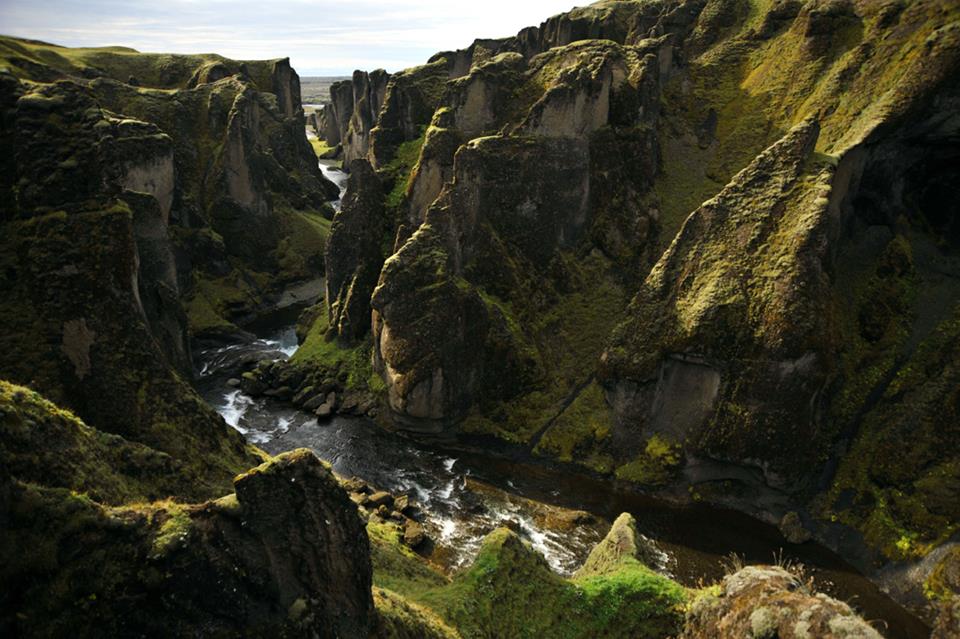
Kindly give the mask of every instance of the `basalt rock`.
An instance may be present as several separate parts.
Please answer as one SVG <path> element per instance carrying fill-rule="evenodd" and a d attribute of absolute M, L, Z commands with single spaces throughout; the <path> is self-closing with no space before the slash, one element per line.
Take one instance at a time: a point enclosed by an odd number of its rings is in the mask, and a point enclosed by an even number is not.
<path fill-rule="evenodd" d="M 198 627 L 211 635 L 249 636 L 307 634 L 320 637 L 367 637 L 374 623 L 369 545 L 356 509 L 328 469 L 308 450 L 286 453 L 235 479 L 235 494 L 192 506 L 168 501 L 135 506 L 107 507 L 69 490 L 4 477 L 0 493 L 0 506 L 3 512 L 4 583 L 2 628 L 17 635 L 74 633 L 81 634 L 194 636 Z M 14 548 L 31 552 L 6 556 Z M 95 450 L 73 451 L 95 455 Z"/>
<path fill-rule="evenodd" d="M 377 119 L 385 100 L 390 75 L 381 69 L 370 73 L 358 71 L 353 74 L 352 84 L 339 86 L 336 92 L 331 87 L 331 96 L 334 100 L 336 124 L 339 129 L 340 142 L 343 148 L 343 160 L 345 166 L 349 166 L 354 160 L 367 158 L 371 140 L 371 131 L 376 125 Z M 340 106 L 345 103 L 343 96 L 349 89 L 352 93 L 352 103 L 349 108 L 349 115 L 347 121 L 340 118 L 347 112 Z M 329 137 L 327 143 L 336 146 Z"/>
<path fill-rule="evenodd" d="M 330 327 L 338 337 L 347 342 L 357 340 L 368 332 L 370 327 L 370 299 L 383 262 L 382 246 L 388 227 L 383 205 L 383 194 L 379 179 L 367 160 L 355 160 L 350 166 L 351 177 L 342 205 L 333 220 L 330 239 L 326 248 L 326 296 Z"/>

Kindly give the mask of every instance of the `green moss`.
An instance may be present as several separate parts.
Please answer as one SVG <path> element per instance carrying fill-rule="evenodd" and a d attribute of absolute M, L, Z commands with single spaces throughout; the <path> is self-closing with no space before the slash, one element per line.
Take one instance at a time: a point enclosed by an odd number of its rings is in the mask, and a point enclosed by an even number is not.
<path fill-rule="evenodd" d="M 398 592 L 410 597 L 414 597 L 431 589 L 446 585 L 448 580 L 445 576 L 407 546 L 401 542 L 402 534 L 395 524 L 370 521 L 367 526 L 367 532 L 370 540 L 373 580 L 376 586 Z"/>
<path fill-rule="evenodd" d="M 302 344 L 290 359 L 291 364 L 315 370 L 335 371 L 340 375 L 346 375 L 346 387 L 353 390 L 371 390 L 379 392 L 385 389 L 383 382 L 373 371 L 371 359 L 371 345 L 369 339 L 351 347 L 345 347 L 339 344 L 329 329 L 329 317 L 324 311 L 314 322 Z"/>
<path fill-rule="evenodd" d="M 165 454 L 89 427 L 72 413 L 53 404 L 32 390 L 0 380 L 0 459 L 9 473 L 24 481 L 32 481 L 85 494 L 102 503 L 115 504 L 176 492 L 178 481 L 171 458 Z"/>
<path fill-rule="evenodd" d="M 946 552 L 924 582 L 923 587 L 924 593 L 928 600 L 935 601 L 949 601 L 960 595 L 960 547 L 955 546 Z"/>
<path fill-rule="evenodd" d="M 373 596 L 378 618 L 378 629 L 375 636 L 379 639 L 459 639 L 460 634 L 445 624 L 436 614 L 424 607 L 416 604 L 392 591 L 374 586 Z"/>
<path fill-rule="evenodd" d="M 548 455 L 565 462 L 583 462 L 601 472 L 611 472 L 610 461 L 608 457 L 591 453 L 608 438 L 612 425 L 611 412 L 606 403 L 602 387 L 594 381 L 581 391 L 572 404 L 557 417 L 535 447 L 534 452 L 540 455 Z"/>
<path fill-rule="evenodd" d="M 662 485 L 667 483 L 673 478 L 681 460 L 680 446 L 671 443 L 659 435 L 655 435 L 647 441 L 644 452 L 635 460 L 617 468 L 615 474 L 618 479 L 649 485 Z"/>
<path fill-rule="evenodd" d="M 544 368 L 543 378 L 532 388 L 516 399 L 493 406 L 486 406 L 468 416 L 461 427 L 465 432 L 490 433 L 511 442 L 526 443 L 562 413 L 572 394 L 588 380 L 606 344 L 607 336 L 623 315 L 628 299 L 624 286 L 609 272 L 610 264 L 604 257 L 595 254 L 579 259 L 569 252 L 559 255 L 569 276 L 571 291 L 555 297 L 550 304 L 535 304 L 536 295 L 525 296 L 523 287 L 516 291 L 508 303 L 481 290 L 481 295 L 490 304 L 496 305 L 505 315 L 512 332 L 517 332 L 519 346 L 532 343 L 536 351 L 528 357 Z M 589 457 L 589 464 L 599 470 L 609 463 L 599 455 Z M 569 425 L 557 437 L 567 439 L 576 428 Z M 589 397 L 584 400 L 589 402 L 597 397 Z M 591 408 L 599 408 L 594 400 Z"/>
<path fill-rule="evenodd" d="M 685 592 L 679 585 L 640 566 L 630 566 L 609 575 L 572 582 L 563 579 L 551 572 L 545 561 L 508 530 L 499 528 L 486 538 L 472 567 L 454 577 L 450 585 L 419 594 L 415 599 L 434 610 L 465 637 L 622 637 L 643 638 L 661 637 L 678 631 Z"/>
<path fill-rule="evenodd" d="M 311 211 L 299 211 L 284 207 L 278 207 L 278 213 L 281 226 L 281 238 L 276 251 L 276 260 L 280 268 L 279 279 L 283 281 L 294 281 L 310 278 L 323 272 L 326 243 L 330 233 L 331 221 L 322 215 Z"/>
<path fill-rule="evenodd" d="M 415 139 L 404 142 L 398 146 L 392 160 L 382 167 L 382 172 L 392 179 L 393 187 L 386 197 L 387 206 L 393 208 L 399 207 L 408 195 L 412 184 L 411 178 L 414 173 L 426 135 L 426 125 L 421 130 L 420 136 Z"/>
<path fill-rule="evenodd" d="M 163 507 L 155 516 L 159 518 L 161 522 L 158 530 L 152 541 L 150 555 L 154 558 L 159 558 L 174 550 L 183 546 L 186 542 L 192 530 L 192 523 L 188 512 L 184 506 L 171 502 L 152 505 Z"/>
<path fill-rule="evenodd" d="M 328 145 L 325 140 L 318 138 L 314 136 L 310 136 L 308 139 L 315 153 L 319 157 L 323 157 L 330 153 L 334 149 Z"/>

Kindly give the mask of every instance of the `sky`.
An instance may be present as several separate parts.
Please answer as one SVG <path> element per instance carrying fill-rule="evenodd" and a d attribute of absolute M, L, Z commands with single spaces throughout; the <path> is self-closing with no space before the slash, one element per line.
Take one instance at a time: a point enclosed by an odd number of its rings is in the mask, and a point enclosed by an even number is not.
<path fill-rule="evenodd" d="M 216 53 L 235 59 L 267 59 L 288 57 L 300 75 L 348 75 L 355 69 L 384 68 L 391 72 L 424 63 L 435 52 L 467 47 L 477 37 L 489 38 L 513 35 L 523 27 L 537 25 L 548 17 L 593 0 L 340 0 L 288 0 L 252 2 L 245 0 L 0 0 L 0 33 L 41 40 L 67 46 L 128 46 L 145 52 Z"/>

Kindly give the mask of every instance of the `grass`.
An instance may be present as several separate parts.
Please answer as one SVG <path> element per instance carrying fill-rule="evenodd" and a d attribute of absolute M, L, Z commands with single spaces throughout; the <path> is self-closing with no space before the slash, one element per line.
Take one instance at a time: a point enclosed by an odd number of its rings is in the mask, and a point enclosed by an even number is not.
<path fill-rule="evenodd" d="M 323 311 L 313 323 L 303 343 L 289 360 L 293 364 L 334 371 L 338 371 L 340 375 L 347 374 L 346 386 L 351 389 L 381 391 L 385 389 L 385 385 L 378 375 L 373 371 L 371 359 L 371 345 L 369 339 L 353 347 L 344 347 L 338 344 L 329 331 L 329 321 L 327 313 Z"/>
<path fill-rule="evenodd" d="M 566 580 L 551 572 L 543 559 L 507 529 L 497 529 L 486 538 L 472 567 L 455 576 L 449 585 L 418 594 L 415 599 L 434 610 L 451 625 L 456 627 L 464 638 L 479 637 L 554 637 L 558 638 L 619 637 L 640 639 L 665 636 L 678 630 L 686 593 L 681 586 L 639 565 L 627 566 L 612 574 L 575 581 Z"/>
<path fill-rule="evenodd" d="M 425 138 L 426 126 L 423 126 L 419 138 L 404 142 L 397 148 L 394 158 L 381 169 L 393 178 L 393 187 L 386 197 L 386 203 L 388 207 L 395 208 L 399 207 L 407 196 L 410 186 L 410 178 L 418 161 Z"/>

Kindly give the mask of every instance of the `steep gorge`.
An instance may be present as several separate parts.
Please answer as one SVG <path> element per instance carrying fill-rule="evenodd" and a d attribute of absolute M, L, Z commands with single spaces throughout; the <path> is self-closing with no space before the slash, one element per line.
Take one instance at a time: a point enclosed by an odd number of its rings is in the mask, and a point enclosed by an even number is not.
<path fill-rule="evenodd" d="M 377 79 L 386 86 L 377 117 L 358 99 L 347 123 L 338 108 L 327 115 L 354 167 L 362 156 L 379 175 L 384 207 L 343 210 L 380 234 L 380 252 L 367 262 L 342 262 L 338 281 L 350 282 L 315 327 L 350 353 L 371 349 L 376 380 L 360 387 L 382 397 L 388 414 L 378 417 L 400 428 L 478 442 L 491 437 L 662 494 L 728 503 L 775 523 L 793 510 L 815 535 L 883 578 L 906 600 L 919 602 L 940 550 L 950 549 L 960 515 L 955 509 L 957 454 L 954 366 L 956 288 L 955 200 L 950 191 L 958 132 L 958 8 L 954 2 L 665 1 L 599 2 L 501 40 L 478 40 L 466 50 L 436 54 L 425 66 Z M 336 320 L 344 305 L 365 309 L 368 300 L 373 312 L 370 337 L 343 332 Z M 337 350 L 297 364 L 307 376 L 339 366 Z M 365 97 L 367 75 L 336 90 Z M 907 583 L 894 585 L 909 565 L 926 566 Z M 378 283 L 357 273 L 382 262 Z"/>
<path fill-rule="evenodd" d="M 384 427 L 447 445 L 529 458 L 672 500 L 729 505 L 780 526 L 791 543 L 815 536 L 933 622 L 937 638 L 958 632 L 957 490 L 960 486 L 957 164 L 960 123 L 960 3 L 929 0 L 602 0 L 499 40 L 481 40 L 402 72 L 362 71 L 336 85 L 315 126 L 352 175 L 340 210 L 328 206 L 338 190 L 322 176 L 305 136 L 298 77 L 287 61 L 238 62 L 215 56 L 144 55 L 128 49 L 73 49 L 0 37 L 0 138 L 7 150 L 0 179 L 0 379 L 0 561 L 4 584 L 0 630 L 11 635 L 150 635 L 403 637 L 514 636 L 878 636 L 850 607 L 821 594 L 791 566 L 732 568 L 720 584 L 686 589 L 654 565 L 655 547 L 624 514 L 575 575 L 562 579 L 508 527 L 490 532 L 472 565 L 450 576 L 394 522 L 410 520 L 390 495 L 364 496 L 306 449 L 269 457 L 228 426 L 196 393 L 191 346 L 231 342 L 254 317 L 325 294 L 298 322 L 299 349 L 289 361 L 264 362 L 235 381 L 243 390 L 318 412 L 367 415 Z"/>

